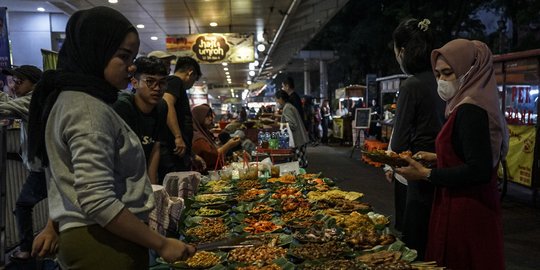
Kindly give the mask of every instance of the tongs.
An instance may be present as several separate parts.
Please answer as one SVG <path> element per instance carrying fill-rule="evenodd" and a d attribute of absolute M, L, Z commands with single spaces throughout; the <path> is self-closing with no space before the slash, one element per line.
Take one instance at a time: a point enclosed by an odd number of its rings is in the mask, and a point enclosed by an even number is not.
<path fill-rule="evenodd" d="M 210 250 L 221 250 L 232 249 L 242 247 L 248 247 L 259 246 L 263 244 L 262 240 L 256 239 L 249 239 L 245 237 L 234 237 L 236 238 L 231 238 L 214 241 L 200 244 L 196 246 L 197 251 Z"/>

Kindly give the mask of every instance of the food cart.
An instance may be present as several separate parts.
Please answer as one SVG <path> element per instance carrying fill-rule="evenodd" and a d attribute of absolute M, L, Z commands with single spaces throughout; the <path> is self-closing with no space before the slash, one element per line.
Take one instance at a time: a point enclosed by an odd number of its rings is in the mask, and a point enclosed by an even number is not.
<path fill-rule="evenodd" d="M 366 90 L 366 86 L 362 85 L 351 85 L 343 88 L 336 89 L 336 96 L 335 98 L 338 103 L 338 112 L 342 112 L 346 110 L 347 114 L 338 114 L 333 117 L 333 137 L 339 139 L 344 143 L 348 144 L 353 142 L 352 121 L 353 120 L 352 115 L 351 109 L 358 100 L 364 101 Z"/>
<path fill-rule="evenodd" d="M 397 101 L 397 97 L 399 93 L 399 89 L 401 82 L 409 77 L 409 75 L 402 74 L 393 75 L 379 78 L 376 79 L 378 86 L 377 90 L 379 98 L 378 104 L 380 104 L 381 112 L 378 112 L 382 115 L 381 124 L 381 137 L 384 142 L 388 142 L 392 133 L 393 122 L 393 118 L 395 114 L 396 105 Z"/>
<path fill-rule="evenodd" d="M 540 49 L 532 50 L 493 56 L 494 66 L 500 96 L 501 108 L 504 112 L 508 125 L 510 137 L 506 166 L 508 180 L 532 189 L 534 202 L 537 198 L 540 181 L 539 169 L 540 163 L 539 159 L 540 151 L 538 114 L 540 105 L 538 101 L 540 80 Z"/>

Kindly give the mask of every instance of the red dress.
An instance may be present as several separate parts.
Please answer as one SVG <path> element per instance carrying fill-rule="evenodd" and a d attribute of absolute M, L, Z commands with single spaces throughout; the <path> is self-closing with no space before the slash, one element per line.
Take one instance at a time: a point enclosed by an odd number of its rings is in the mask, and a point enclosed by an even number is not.
<path fill-rule="evenodd" d="M 496 181 L 496 170 L 493 170 L 491 182 L 486 184 L 456 188 L 442 187 L 436 187 L 429 228 L 429 234 L 425 261 L 435 261 L 439 264 L 454 270 L 483 269 L 495 270 L 504 268 L 503 242 L 500 205 Z M 456 111 L 453 112 L 440 132 L 436 140 L 437 166 L 441 168 L 455 167 L 463 164 L 462 160 L 458 157 L 453 148 L 452 137 L 456 115 Z"/>

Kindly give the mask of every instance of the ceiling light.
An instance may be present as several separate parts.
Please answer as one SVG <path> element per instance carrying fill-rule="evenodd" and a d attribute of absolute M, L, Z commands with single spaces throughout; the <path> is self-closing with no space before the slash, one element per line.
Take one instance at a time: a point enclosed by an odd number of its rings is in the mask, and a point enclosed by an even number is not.
<path fill-rule="evenodd" d="M 247 83 L 249 85 L 253 84 L 252 83 L 252 81 L 248 80 Z"/>
<path fill-rule="evenodd" d="M 140 29 L 142 29 L 146 27 L 142 24 L 137 24 L 136 27 Z"/>
<path fill-rule="evenodd" d="M 258 60 L 255 60 L 253 63 L 254 66 L 256 67 L 260 64 Z"/>
<path fill-rule="evenodd" d="M 225 74 L 228 75 L 231 73 L 228 71 L 226 71 Z"/>
<path fill-rule="evenodd" d="M 114 4 L 118 3 L 118 0 L 108 0 L 108 2 Z"/>
<path fill-rule="evenodd" d="M 253 63 L 249 63 L 248 67 L 249 65 L 249 70 L 255 70 L 255 67 Z"/>
<path fill-rule="evenodd" d="M 150 39 L 156 41 L 154 40 L 158 40 L 158 37 L 154 36 L 150 37 Z"/>
<path fill-rule="evenodd" d="M 212 27 L 214 27 L 218 26 L 218 23 L 216 22 L 210 22 L 210 24 L 208 24 Z"/>
<path fill-rule="evenodd" d="M 222 69 L 225 71 L 227 71 L 230 70 L 226 67 Z"/>
<path fill-rule="evenodd" d="M 46 9 L 42 7 L 38 7 L 37 10 L 37 11 L 42 12 L 46 11 L 44 10 Z"/>
<path fill-rule="evenodd" d="M 257 45 L 257 49 L 260 53 L 261 52 L 265 51 L 266 47 L 265 45 L 261 43 L 262 44 Z"/>
<path fill-rule="evenodd" d="M 223 62 L 222 65 L 224 66 L 228 66 L 228 63 L 227 62 Z"/>
<path fill-rule="evenodd" d="M 255 76 L 255 71 L 251 70 L 250 72 L 249 70 L 249 75 L 251 76 Z"/>

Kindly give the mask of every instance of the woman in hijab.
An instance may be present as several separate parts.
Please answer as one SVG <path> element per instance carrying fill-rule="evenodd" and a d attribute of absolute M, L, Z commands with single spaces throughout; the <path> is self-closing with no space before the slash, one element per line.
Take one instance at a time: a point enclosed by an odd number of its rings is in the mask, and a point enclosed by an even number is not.
<path fill-rule="evenodd" d="M 436 161 L 437 169 L 429 169 L 408 158 L 410 166 L 397 170 L 410 181 L 417 180 L 428 181 L 435 185 L 436 189 L 430 223 L 426 260 L 435 260 L 440 264 L 452 269 L 504 269 L 503 243 L 500 206 L 496 182 L 496 173 L 499 161 L 505 157 L 508 145 L 508 137 L 506 123 L 500 109 L 491 52 L 484 42 L 456 39 L 433 51 L 431 57 L 434 72 L 438 82 L 438 93 L 446 102 L 446 113 L 447 120 L 436 140 L 436 153 L 420 152 L 415 155 L 419 158 Z"/>
<path fill-rule="evenodd" d="M 30 154 L 42 158 L 50 171 L 49 196 L 49 210 L 51 219 L 57 223 L 59 231 L 59 245 L 58 258 L 61 269 L 148 269 L 148 248 L 154 249 L 168 262 L 184 259 L 194 253 L 194 247 L 185 244 L 178 240 L 164 237 L 149 228 L 145 223 L 154 205 L 152 190 L 147 174 L 143 149 L 137 136 L 114 111 L 110 105 L 116 101 L 119 89 L 125 89 L 135 68 L 133 62 L 139 48 L 139 38 L 136 29 L 121 13 L 105 6 L 75 12 L 69 20 L 66 29 L 66 39 L 59 53 L 57 70 L 46 72 L 37 86 L 30 107 L 30 142 L 37 142 L 30 145 Z"/>
<path fill-rule="evenodd" d="M 214 126 L 214 119 L 215 115 L 210 106 L 206 104 L 202 104 L 193 108 L 192 110 L 194 134 L 193 141 L 192 151 L 203 159 L 209 169 L 221 169 L 221 164 L 217 162 L 219 157 L 225 156 L 229 150 L 239 145 L 241 142 L 240 138 L 234 137 L 229 140 L 222 146 L 218 146 L 215 142 L 213 133 L 209 130 Z M 216 166 L 217 163 L 220 166 Z"/>
<path fill-rule="evenodd" d="M 309 136 L 307 132 L 303 123 L 302 118 L 300 114 L 297 110 L 294 105 L 289 102 L 289 96 L 286 91 L 282 90 L 276 91 L 276 101 L 282 109 L 282 113 L 281 120 L 282 123 L 288 123 L 290 128 L 293 135 L 293 139 L 295 146 L 295 154 L 296 158 L 299 162 L 300 167 L 305 168 L 308 164 L 306 152 L 307 145 L 309 142 Z"/>

